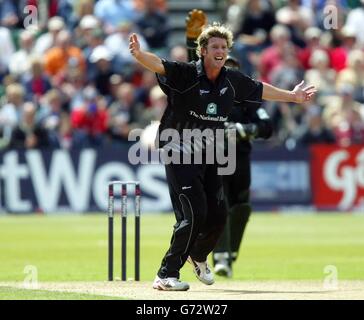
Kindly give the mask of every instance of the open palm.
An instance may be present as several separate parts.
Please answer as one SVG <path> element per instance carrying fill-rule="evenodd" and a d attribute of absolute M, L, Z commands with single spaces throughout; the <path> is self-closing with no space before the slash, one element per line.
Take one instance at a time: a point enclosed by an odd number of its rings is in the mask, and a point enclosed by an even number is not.
<path fill-rule="evenodd" d="M 313 85 L 305 87 L 304 86 L 304 82 L 303 80 L 300 84 L 296 85 L 292 92 L 293 92 L 295 98 L 295 102 L 298 103 L 303 103 L 303 102 L 311 100 L 317 91 Z"/>

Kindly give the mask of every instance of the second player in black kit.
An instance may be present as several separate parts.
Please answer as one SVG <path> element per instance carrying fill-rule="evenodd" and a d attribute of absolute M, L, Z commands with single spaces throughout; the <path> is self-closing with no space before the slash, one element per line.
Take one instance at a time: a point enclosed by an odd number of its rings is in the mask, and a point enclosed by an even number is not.
<path fill-rule="evenodd" d="M 233 175 L 224 175 L 223 180 L 224 194 L 228 213 L 227 222 L 223 232 L 213 252 L 213 260 L 215 273 L 222 276 L 232 277 L 232 263 L 236 261 L 244 232 L 252 210 L 250 202 L 251 169 L 250 160 L 252 145 L 251 140 L 260 138 L 267 139 L 272 135 L 273 127 L 268 115 L 265 110 L 255 103 L 244 102 L 241 104 L 235 104 L 229 116 L 229 123 L 226 124 L 227 129 L 236 129 L 236 144 L 237 148 L 236 153 L 236 169 Z M 232 68 L 239 69 L 239 63 L 233 58 L 228 56 L 225 66 Z"/>

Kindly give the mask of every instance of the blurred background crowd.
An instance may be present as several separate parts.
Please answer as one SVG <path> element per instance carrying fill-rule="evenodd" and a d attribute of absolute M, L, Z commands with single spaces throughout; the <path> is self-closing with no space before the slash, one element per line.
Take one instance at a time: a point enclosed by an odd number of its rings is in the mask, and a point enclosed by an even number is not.
<path fill-rule="evenodd" d="M 152 121 L 159 120 L 167 102 L 165 96 L 159 88 L 154 74 L 135 64 L 128 50 L 128 37 L 131 32 L 138 32 L 142 47 L 170 60 L 187 61 L 185 42 L 173 43 L 168 0 L 0 0 L 0 149 L 15 148 L 76 148 L 126 144 L 129 131 L 134 128 L 146 128 Z M 364 143 L 364 0 L 232 0 L 223 2 L 220 20 L 232 28 L 236 38 L 232 55 L 238 58 L 246 74 L 285 89 L 291 89 L 302 80 L 317 87 L 318 93 L 314 100 L 301 105 L 278 103 L 263 103 L 273 121 L 275 130 L 274 137 L 265 143 L 271 145 L 284 145 L 290 149 L 315 143 L 334 143 L 345 146 Z M 38 9 L 36 23 L 30 19 L 26 8 Z"/>

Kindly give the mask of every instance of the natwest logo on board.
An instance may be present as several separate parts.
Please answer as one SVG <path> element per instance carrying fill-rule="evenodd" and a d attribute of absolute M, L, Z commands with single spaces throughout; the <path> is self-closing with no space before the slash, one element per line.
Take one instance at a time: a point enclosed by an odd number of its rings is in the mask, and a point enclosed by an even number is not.
<path fill-rule="evenodd" d="M 364 207 L 364 146 L 355 146 L 347 148 L 341 148 L 333 146 L 321 145 L 316 145 L 311 148 L 312 155 L 311 168 L 313 192 L 314 204 L 320 208 L 336 208 L 342 210 L 347 210 Z"/>
<path fill-rule="evenodd" d="M 122 153 L 111 148 L 101 150 L 93 149 L 84 149 L 74 153 L 63 150 L 57 150 L 46 152 L 42 152 L 38 150 L 19 151 L 13 150 L 0 154 L 0 211 L 19 212 L 31 212 L 35 210 L 40 210 L 46 212 L 57 212 L 67 210 L 73 212 L 84 212 L 92 210 L 107 211 L 107 188 L 110 180 L 141 180 L 142 195 L 142 211 L 169 211 L 171 207 L 168 192 L 168 187 L 165 182 L 165 171 L 162 165 L 143 165 L 136 167 L 131 165 L 124 159 L 120 159 Z"/>

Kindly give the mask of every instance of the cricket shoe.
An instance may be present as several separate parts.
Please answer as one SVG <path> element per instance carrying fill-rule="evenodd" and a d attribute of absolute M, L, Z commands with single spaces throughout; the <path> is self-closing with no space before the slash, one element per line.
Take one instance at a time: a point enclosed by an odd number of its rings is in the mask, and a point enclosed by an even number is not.
<path fill-rule="evenodd" d="M 215 275 L 216 274 L 223 277 L 231 278 L 232 276 L 232 270 L 230 266 L 228 265 L 227 261 L 217 261 L 214 268 Z"/>
<path fill-rule="evenodd" d="M 213 257 L 215 266 L 214 269 L 214 273 L 220 276 L 225 277 L 231 278 L 232 276 L 232 269 L 228 262 L 229 254 L 228 252 L 224 252 L 220 253 L 215 253 Z"/>
<path fill-rule="evenodd" d="M 172 277 L 164 278 L 159 278 L 157 275 L 153 283 L 153 288 L 158 290 L 171 291 L 186 291 L 190 288 L 188 283 L 187 282 L 183 282 L 176 278 Z"/>
<path fill-rule="evenodd" d="M 193 267 L 193 271 L 198 279 L 202 282 L 207 285 L 211 285 L 214 283 L 214 279 L 213 272 L 211 271 L 207 261 L 203 262 L 199 262 L 195 261 L 189 256 L 187 260 Z"/>

